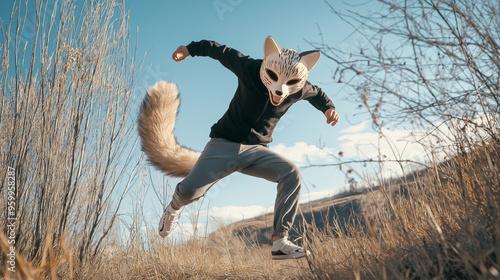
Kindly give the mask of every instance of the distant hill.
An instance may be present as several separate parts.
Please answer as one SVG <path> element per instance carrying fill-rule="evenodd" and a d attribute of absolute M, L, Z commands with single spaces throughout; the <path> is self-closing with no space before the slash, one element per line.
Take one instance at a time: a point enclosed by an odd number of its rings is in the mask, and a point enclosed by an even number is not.
<path fill-rule="evenodd" d="M 335 230 L 345 230 L 347 226 L 355 226 L 359 229 L 363 229 L 365 217 L 373 214 L 375 208 L 375 204 L 382 199 L 383 194 L 379 187 L 374 187 L 363 191 L 353 192 L 348 192 L 306 203 L 301 204 L 292 229 L 289 233 L 292 239 L 299 238 L 307 225 L 313 225 L 314 230 L 321 231 L 335 225 Z M 263 215 L 237 222 L 230 225 L 232 230 L 235 235 L 242 237 L 249 242 L 261 244 L 271 244 L 272 236 L 272 229 L 273 213 L 269 213 Z M 408 196 L 407 187 L 416 183 L 415 178 L 431 172 L 428 168 L 421 170 L 417 170 L 403 177 L 390 180 L 384 184 L 389 187 L 390 191 L 384 195 L 395 196 Z"/>
<path fill-rule="evenodd" d="M 359 223 L 357 218 L 362 216 L 364 211 L 362 205 L 362 201 L 367 200 L 368 192 L 352 192 L 340 194 L 332 197 L 321 199 L 300 205 L 299 212 L 296 217 L 293 228 L 289 233 L 292 240 L 300 236 L 299 232 L 303 232 L 305 224 L 314 224 L 317 229 L 321 231 L 326 227 L 334 223 L 338 223 L 340 228 L 343 229 L 349 224 Z M 256 217 L 240 221 L 231 225 L 234 234 L 244 237 L 245 240 L 262 244 L 270 244 L 272 239 L 272 230 L 273 212 Z"/>

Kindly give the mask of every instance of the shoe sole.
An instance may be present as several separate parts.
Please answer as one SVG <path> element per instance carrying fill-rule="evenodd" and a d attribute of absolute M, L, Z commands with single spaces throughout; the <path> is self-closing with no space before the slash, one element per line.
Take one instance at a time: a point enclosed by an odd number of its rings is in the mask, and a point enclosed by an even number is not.
<path fill-rule="evenodd" d="M 272 258 L 274 260 L 280 260 L 295 259 L 299 259 L 307 256 L 306 255 L 305 253 L 302 255 L 295 256 L 289 255 L 273 255 Z"/>

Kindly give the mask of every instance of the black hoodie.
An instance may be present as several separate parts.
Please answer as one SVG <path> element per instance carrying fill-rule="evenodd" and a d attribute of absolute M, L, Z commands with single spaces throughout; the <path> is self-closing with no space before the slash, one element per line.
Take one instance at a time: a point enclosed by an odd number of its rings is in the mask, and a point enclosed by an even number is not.
<path fill-rule="evenodd" d="M 238 87 L 226 113 L 211 129 L 210 138 L 222 138 L 234 142 L 245 144 L 258 144 L 266 146 L 272 141 L 272 133 L 279 120 L 287 111 L 293 103 L 303 99 L 307 100 L 316 108 L 324 113 L 329 109 L 335 109 L 333 103 L 320 88 L 307 82 L 300 91 L 289 96 L 278 106 L 271 105 L 268 91 L 260 79 L 260 69 L 263 59 L 253 59 L 233 49 L 212 41 L 203 40 L 198 42 L 191 42 L 187 47 L 191 56 L 208 56 L 219 61 L 223 65 L 234 73 L 238 78 Z"/>

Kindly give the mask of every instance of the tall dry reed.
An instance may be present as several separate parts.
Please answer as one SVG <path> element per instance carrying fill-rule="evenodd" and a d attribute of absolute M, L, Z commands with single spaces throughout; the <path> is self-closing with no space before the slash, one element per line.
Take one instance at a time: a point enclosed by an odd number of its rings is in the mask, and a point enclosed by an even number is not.
<path fill-rule="evenodd" d="M 0 136 L 0 183 L 0 214 L 7 215 L 9 197 L 14 197 L 15 225 L 15 249 L 36 265 L 42 262 L 45 248 L 43 240 L 52 240 L 56 255 L 62 252 L 59 240 L 66 233 L 77 258 L 81 260 L 96 255 L 116 222 L 117 212 L 128 189 L 135 179 L 140 161 L 132 151 L 136 144 L 132 111 L 134 82 L 139 68 L 130 50 L 128 20 L 124 2 L 118 1 L 64 1 L 14 1 L 10 18 L 2 18 L 2 40 L 0 47 L 2 62 L 0 66 Z M 9 193 L 7 189 L 7 180 L 14 182 L 15 192 Z M 8 223 L 7 219 L 0 219 L 0 228 L 5 229 Z"/>
<path fill-rule="evenodd" d="M 412 174 L 405 184 L 400 181 L 397 185 L 389 183 L 382 184 L 380 191 L 372 192 L 370 198 L 364 201 L 363 227 L 350 226 L 346 231 L 334 226 L 318 234 L 307 234 L 309 245 L 315 256 L 310 259 L 312 271 L 317 279 L 493 279 L 500 277 L 500 181 L 498 166 L 500 162 L 500 144 L 491 143 L 481 147 L 477 147 L 468 154 L 458 156 L 431 169 Z"/>

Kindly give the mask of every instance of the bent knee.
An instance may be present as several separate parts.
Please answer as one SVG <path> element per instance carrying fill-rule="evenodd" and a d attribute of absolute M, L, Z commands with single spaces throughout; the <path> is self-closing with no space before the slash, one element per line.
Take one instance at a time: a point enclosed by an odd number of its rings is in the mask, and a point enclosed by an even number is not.
<path fill-rule="evenodd" d="M 283 180 L 292 181 L 296 182 L 300 184 L 301 182 L 301 174 L 300 170 L 297 165 L 291 162 L 290 162 L 286 169 L 284 169 L 282 174 L 281 175 L 281 179 Z"/>
<path fill-rule="evenodd" d="M 201 197 L 202 197 L 204 193 L 199 190 L 198 188 L 194 188 L 188 185 L 184 185 L 181 181 L 177 186 L 175 191 L 178 199 L 181 202 L 185 205 L 186 205 L 197 200 Z"/>

